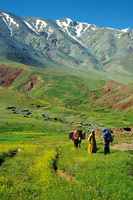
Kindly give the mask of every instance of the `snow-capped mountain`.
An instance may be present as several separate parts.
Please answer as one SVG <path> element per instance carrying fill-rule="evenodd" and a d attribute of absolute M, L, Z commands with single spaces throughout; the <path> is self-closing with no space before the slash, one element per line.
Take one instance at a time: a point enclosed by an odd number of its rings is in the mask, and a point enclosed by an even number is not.
<path fill-rule="evenodd" d="M 90 70 L 98 70 L 102 67 L 108 66 L 112 62 L 116 61 L 120 59 L 124 56 L 129 56 L 133 51 L 133 29 L 129 28 L 121 30 L 110 28 L 105 28 L 97 26 L 92 24 L 77 22 L 71 19 L 67 18 L 58 19 L 54 21 L 50 20 L 32 17 L 20 17 L 8 12 L 0 11 L 0 43 L 2 48 L 0 52 L 0 57 L 5 57 L 11 60 L 13 60 L 31 65 L 56 67 L 56 68 L 68 70 L 74 68 L 79 68 L 85 71 Z"/>
<path fill-rule="evenodd" d="M 120 30 L 126 33 L 130 33 L 131 32 L 132 33 L 133 32 L 133 28 L 128 28 Z"/>

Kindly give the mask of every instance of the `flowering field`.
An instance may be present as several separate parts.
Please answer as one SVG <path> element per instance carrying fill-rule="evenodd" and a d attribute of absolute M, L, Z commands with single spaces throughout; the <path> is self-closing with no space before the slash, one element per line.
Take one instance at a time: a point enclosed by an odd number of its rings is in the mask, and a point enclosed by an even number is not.
<path fill-rule="evenodd" d="M 65 200 L 69 199 L 74 200 L 105 199 L 118 199 L 122 200 L 129 199 L 133 199 L 133 194 L 132 190 L 133 186 L 132 173 L 131 166 L 132 168 L 132 152 L 128 151 L 124 152 L 116 150 L 111 150 L 111 154 L 105 157 L 103 154 L 103 147 L 101 139 L 97 144 L 99 151 L 95 154 L 89 155 L 87 152 L 87 141 L 83 141 L 81 149 L 74 149 L 72 141 L 69 141 L 67 135 L 44 136 L 43 133 L 12 133 L 12 138 L 10 134 L 0 134 L 0 139 L 1 143 L 0 150 L 0 157 L 1 161 L 0 170 L 0 200 L 26 200 L 30 199 L 41 200 Z"/>

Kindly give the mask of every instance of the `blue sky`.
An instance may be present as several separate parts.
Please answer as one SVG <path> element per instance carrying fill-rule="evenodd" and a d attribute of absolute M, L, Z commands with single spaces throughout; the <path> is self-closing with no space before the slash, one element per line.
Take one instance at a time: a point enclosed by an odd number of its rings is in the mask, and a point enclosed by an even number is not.
<path fill-rule="evenodd" d="M 90 24 L 93 24 L 104 27 L 110 27 L 119 29 L 123 29 L 129 27 L 133 28 L 133 0 L 63 0 L 9 0 L 1 0 L 0 3 L 0 10 L 2 10 L 10 12 L 20 16 L 28 16 L 37 17 L 54 20 L 56 19 L 63 18 L 70 18 L 76 21 L 82 22 L 86 22 Z"/>

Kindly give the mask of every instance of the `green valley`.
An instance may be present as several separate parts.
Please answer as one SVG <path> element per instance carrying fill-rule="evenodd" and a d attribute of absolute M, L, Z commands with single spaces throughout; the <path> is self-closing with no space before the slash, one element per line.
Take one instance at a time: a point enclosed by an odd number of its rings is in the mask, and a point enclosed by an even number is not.
<path fill-rule="evenodd" d="M 133 81 L 132 77 L 133 73 L 132 69 L 133 55 L 133 29 L 120 30 L 101 27 L 84 23 L 76 22 L 68 18 L 64 18 L 53 21 L 34 17 L 20 17 L 7 12 L 0 11 L 0 123 L 0 200 L 72 200 L 124 200 L 133 199 L 132 161 L 133 121 Z M 81 124 L 86 137 L 81 143 L 81 148 L 75 149 L 73 142 L 69 137 L 69 132 L 76 130 L 79 123 Z M 103 128 L 111 129 L 114 133 L 114 140 L 110 145 L 111 154 L 104 156 Z M 97 149 L 97 153 L 93 154 L 88 154 L 88 139 L 91 129 L 95 130 Z"/>

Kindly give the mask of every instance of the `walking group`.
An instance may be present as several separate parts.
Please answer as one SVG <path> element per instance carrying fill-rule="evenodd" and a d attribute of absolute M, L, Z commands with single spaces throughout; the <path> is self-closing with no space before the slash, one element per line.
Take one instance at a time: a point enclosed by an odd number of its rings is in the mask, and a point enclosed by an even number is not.
<path fill-rule="evenodd" d="M 110 152 L 109 146 L 110 142 L 112 142 L 114 138 L 113 132 L 109 130 L 108 130 L 105 128 L 102 129 L 103 133 L 103 137 L 104 149 L 104 155 L 109 154 Z M 85 135 L 86 134 L 82 133 L 82 126 L 81 124 L 79 125 L 78 126 L 76 131 L 72 133 L 72 137 L 71 138 L 74 142 L 74 145 L 77 149 L 79 147 L 80 149 L 81 145 L 81 140 L 84 139 L 85 139 Z M 90 132 L 90 134 L 88 138 L 88 152 L 89 154 L 94 153 L 95 153 L 97 152 L 97 148 L 95 136 L 95 131 L 92 129 Z M 70 136 L 68 137 L 70 138 Z"/>

